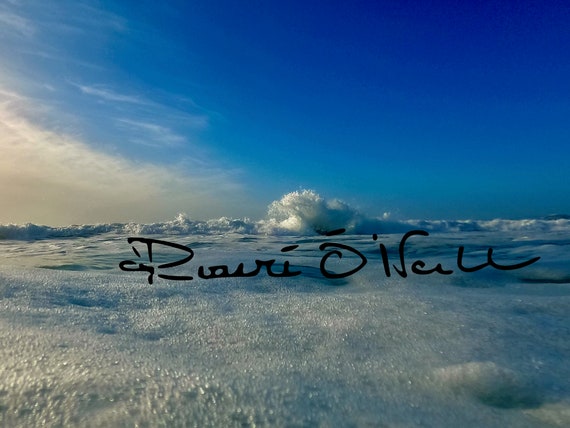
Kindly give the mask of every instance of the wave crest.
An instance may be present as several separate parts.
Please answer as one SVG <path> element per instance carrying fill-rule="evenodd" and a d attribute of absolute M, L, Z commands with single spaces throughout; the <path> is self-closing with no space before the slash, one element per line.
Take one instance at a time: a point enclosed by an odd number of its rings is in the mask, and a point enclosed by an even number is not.
<path fill-rule="evenodd" d="M 312 233 L 324 233 L 335 229 L 344 228 L 349 232 L 354 232 L 356 227 L 361 221 L 362 216 L 347 204 L 337 199 L 327 200 L 312 190 L 304 190 L 288 193 L 279 200 L 273 202 L 269 205 L 267 219 L 264 223 L 264 229 L 268 232 L 293 232 L 301 234 Z"/>
<path fill-rule="evenodd" d="M 179 214 L 174 220 L 147 224 L 133 223 L 118 223 L 87 225 L 76 225 L 61 227 L 41 226 L 29 223 L 22 225 L 0 225 L 0 240 L 26 240 L 87 237 L 109 233 L 124 235 L 183 235 L 200 234 L 204 235 L 234 233 L 256 235 L 312 235 L 316 233 L 322 234 L 337 229 L 345 229 L 348 234 L 401 233 L 420 228 L 432 232 L 440 232 L 444 233 L 486 231 L 536 233 L 567 233 L 570 229 L 570 220 L 564 216 L 552 216 L 552 218 L 516 220 L 501 219 L 489 220 L 418 220 L 390 221 L 384 218 L 366 216 L 344 202 L 337 199 L 326 200 L 313 190 L 302 190 L 289 193 L 269 205 L 265 220 L 254 221 L 247 218 L 237 219 L 226 217 L 204 221 L 193 220 L 184 214 Z"/>

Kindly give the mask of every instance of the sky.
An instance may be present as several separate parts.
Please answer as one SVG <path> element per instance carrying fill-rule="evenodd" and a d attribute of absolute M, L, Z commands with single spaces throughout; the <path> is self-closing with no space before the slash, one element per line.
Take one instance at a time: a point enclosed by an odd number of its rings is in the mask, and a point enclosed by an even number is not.
<path fill-rule="evenodd" d="M 570 3 L 563 1 L 296 1 L 248 1 L 202 0 L 188 1 L 0 0 L 0 223 L 72 224 L 83 223 L 170 220 L 180 212 L 198 220 L 224 216 L 263 218 L 270 203 L 291 191 L 310 188 L 326 198 L 338 198 L 370 216 L 381 216 L 388 211 L 395 218 L 456 219 L 529 218 L 570 211 Z"/>

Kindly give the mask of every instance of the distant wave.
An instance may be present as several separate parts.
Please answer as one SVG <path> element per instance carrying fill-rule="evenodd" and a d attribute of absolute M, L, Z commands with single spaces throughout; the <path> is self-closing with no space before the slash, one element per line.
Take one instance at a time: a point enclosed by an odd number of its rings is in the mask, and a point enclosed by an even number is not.
<path fill-rule="evenodd" d="M 56 227 L 37 225 L 30 223 L 20 225 L 14 224 L 4 225 L 0 225 L 0 239 L 17 240 L 26 240 L 43 239 L 73 237 L 87 237 L 115 231 L 120 227 L 120 224 L 77 225 L 62 227 Z"/>
<path fill-rule="evenodd" d="M 534 231 L 541 232 L 570 230 L 570 217 L 562 215 L 551 216 L 541 219 L 510 220 L 506 219 L 482 220 L 416 220 L 392 221 L 385 217 L 373 217 L 362 214 L 342 201 L 336 199 L 328 200 L 311 190 L 301 190 L 284 195 L 281 199 L 270 204 L 268 211 L 267 219 L 257 223 L 257 232 L 264 232 L 270 234 L 280 234 L 287 233 L 308 234 L 323 233 L 327 231 L 344 228 L 347 233 L 358 234 L 387 233 L 400 233 L 415 228 L 436 232 L 451 232 L 494 231 L 502 232 L 515 231 Z"/>
<path fill-rule="evenodd" d="M 25 240 L 87 237 L 109 233 L 133 235 L 150 235 L 154 234 L 167 235 L 212 234 L 230 233 L 253 234 L 258 234 L 256 223 L 246 219 L 233 219 L 225 217 L 206 221 L 193 221 L 184 214 L 179 214 L 174 220 L 170 221 L 145 224 L 133 223 L 121 223 L 86 225 L 74 225 L 61 227 L 41 226 L 29 223 L 22 225 L 0 225 L 0 240 Z"/>
<path fill-rule="evenodd" d="M 545 220 L 559 220 L 561 219 L 570 220 L 570 215 L 566 214 L 553 214 L 544 217 Z"/>
<path fill-rule="evenodd" d="M 26 240 L 87 237 L 109 233 L 125 235 L 154 235 L 224 234 L 229 233 L 260 235 L 314 235 L 341 228 L 346 229 L 346 234 L 400 233 L 413 229 L 422 229 L 432 232 L 456 232 L 489 231 L 505 232 L 512 231 L 544 232 L 557 231 L 570 231 L 570 216 L 558 215 L 540 219 L 512 220 L 505 219 L 485 220 L 417 220 L 391 221 L 386 218 L 366 216 L 347 204 L 337 199 L 328 200 L 311 190 L 302 190 L 289 193 L 269 205 L 266 218 L 261 220 L 237 219 L 225 217 L 204 221 L 193 220 L 184 214 L 179 214 L 174 220 L 147 224 L 131 223 L 119 223 L 57 227 L 43 226 L 29 223 L 22 225 L 0 225 L 0 240 Z"/>

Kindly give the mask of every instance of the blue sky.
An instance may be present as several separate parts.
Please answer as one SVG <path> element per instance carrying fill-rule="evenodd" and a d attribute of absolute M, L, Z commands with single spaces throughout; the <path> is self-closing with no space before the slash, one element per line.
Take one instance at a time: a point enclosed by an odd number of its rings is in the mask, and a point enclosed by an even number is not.
<path fill-rule="evenodd" d="M 8 202 L 0 221 L 60 224 L 106 221 L 153 221 L 169 219 L 181 211 L 194 218 L 264 216 L 268 204 L 285 193 L 303 188 L 314 189 L 325 197 L 341 199 L 371 216 L 390 212 L 398 218 L 524 218 L 570 211 L 570 26 L 570 7 L 566 1 L 462 2 L 378 1 L 374 2 L 274 1 L 78 1 L 2 0 L 0 8 L 0 198 Z"/>

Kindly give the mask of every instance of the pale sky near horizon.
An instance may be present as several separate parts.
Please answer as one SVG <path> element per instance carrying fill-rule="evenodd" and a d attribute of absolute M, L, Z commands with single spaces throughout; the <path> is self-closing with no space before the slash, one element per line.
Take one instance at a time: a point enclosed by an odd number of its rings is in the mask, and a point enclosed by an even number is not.
<path fill-rule="evenodd" d="M 328 198 L 339 198 L 371 217 L 391 212 L 394 217 L 444 219 L 528 218 L 570 212 L 570 26 L 570 3 L 562 1 L 445 2 L 401 1 L 348 2 L 334 1 L 239 1 L 211 0 L 157 2 L 89 0 L 0 0 L 0 209 L 0 223 L 56 224 L 170 220 L 180 211 L 198 220 L 223 216 L 262 218 L 269 203 L 291 191 L 308 188 Z"/>

